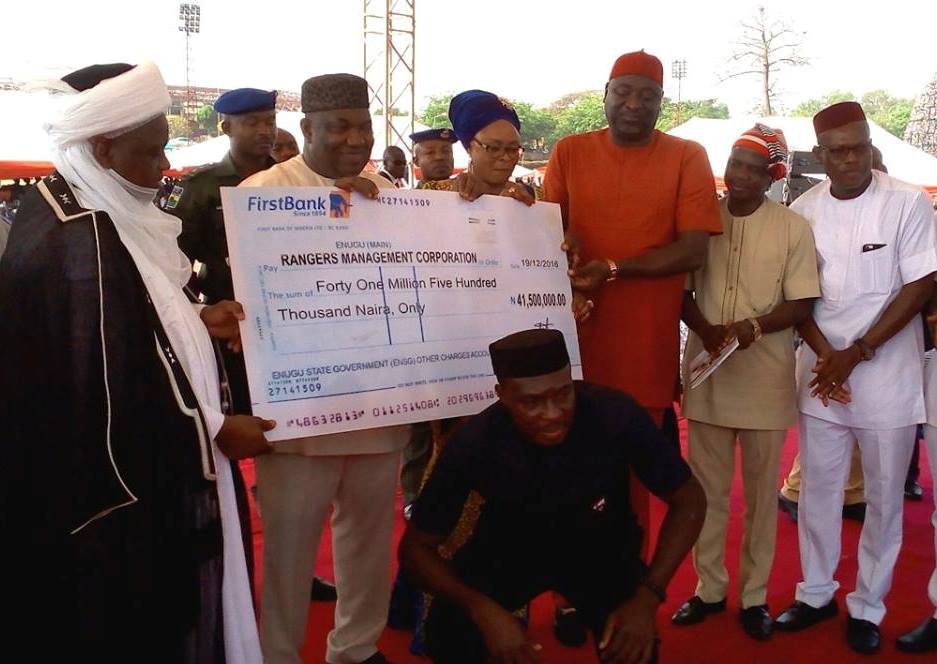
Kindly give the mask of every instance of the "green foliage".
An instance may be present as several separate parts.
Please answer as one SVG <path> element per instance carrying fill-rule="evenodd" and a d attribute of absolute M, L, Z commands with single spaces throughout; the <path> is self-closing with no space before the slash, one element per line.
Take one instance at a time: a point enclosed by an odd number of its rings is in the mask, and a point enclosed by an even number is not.
<path fill-rule="evenodd" d="M 196 122 L 199 128 L 214 136 L 219 134 L 219 117 L 217 113 L 211 106 L 203 105 L 196 111 Z"/>
<path fill-rule="evenodd" d="M 521 142 L 524 146 L 542 148 L 549 144 L 556 126 L 556 120 L 548 110 L 536 108 L 526 102 L 513 102 L 515 110 L 521 123 Z"/>
<path fill-rule="evenodd" d="M 729 110 L 727 105 L 714 99 L 695 100 L 675 102 L 665 97 L 661 106 L 661 110 L 656 127 L 663 132 L 667 132 L 672 128 L 694 117 L 722 119 L 729 119 Z"/>
<path fill-rule="evenodd" d="M 565 136 L 597 130 L 607 126 L 604 105 L 603 92 L 594 90 L 567 94 L 545 107 L 537 107 L 527 102 L 512 101 L 521 121 L 521 142 L 528 148 L 536 148 L 549 152 L 557 141 Z M 682 102 L 679 106 L 665 98 L 657 127 L 664 131 L 692 117 L 729 118 L 728 106 L 713 99 L 699 100 Z M 417 117 L 418 121 L 427 126 L 434 128 L 449 126 L 448 108 L 452 93 L 430 97 L 425 108 Z"/>
<path fill-rule="evenodd" d="M 866 93 L 862 98 L 861 103 L 868 117 L 873 121 L 894 135 L 903 139 L 908 122 L 913 108 L 914 100 L 910 98 L 893 97 L 884 90 L 877 90 Z"/>
<path fill-rule="evenodd" d="M 566 136 L 596 130 L 608 125 L 605 114 L 603 96 L 601 92 L 578 93 L 577 98 L 560 110 L 556 111 L 556 128 L 551 138 L 550 147 L 560 139 Z"/>
<path fill-rule="evenodd" d="M 167 118 L 169 126 L 169 133 L 171 138 L 185 137 L 189 135 L 188 126 L 186 119 L 178 115 L 169 115 Z"/>
<path fill-rule="evenodd" d="M 851 92 L 840 90 L 835 90 L 822 97 L 809 99 L 804 101 L 794 108 L 790 115 L 797 117 L 812 117 L 821 110 L 826 107 L 839 102 L 856 100 L 855 95 Z"/>
<path fill-rule="evenodd" d="M 894 97 L 884 90 L 875 90 L 865 94 L 860 101 L 867 117 L 897 137 L 902 138 L 909 120 L 914 100 L 909 98 Z M 855 101 L 857 97 L 851 92 L 836 90 L 822 97 L 810 99 L 803 102 L 792 111 L 792 116 L 811 117 L 824 108 L 835 103 L 846 101 Z"/>
<path fill-rule="evenodd" d="M 448 109 L 451 99 L 455 94 L 450 92 L 439 95 L 431 96 L 424 110 L 417 116 L 417 120 L 428 127 L 433 128 L 441 128 L 450 126 L 448 115 Z"/>

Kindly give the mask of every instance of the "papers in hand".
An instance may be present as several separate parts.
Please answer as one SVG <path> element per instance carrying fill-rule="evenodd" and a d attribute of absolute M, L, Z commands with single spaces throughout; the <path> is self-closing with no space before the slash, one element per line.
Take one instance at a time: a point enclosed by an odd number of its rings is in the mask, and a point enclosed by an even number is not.
<path fill-rule="evenodd" d="M 715 356 L 711 355 L 708 351 L 704 350 L 697 355 L 691 362 L 689 366 L 689 385 L 690 389 L 698 387 L 701 384 L 739 347 L 739 342 L 737 338 L 733 337 L 731 341 Z"/>

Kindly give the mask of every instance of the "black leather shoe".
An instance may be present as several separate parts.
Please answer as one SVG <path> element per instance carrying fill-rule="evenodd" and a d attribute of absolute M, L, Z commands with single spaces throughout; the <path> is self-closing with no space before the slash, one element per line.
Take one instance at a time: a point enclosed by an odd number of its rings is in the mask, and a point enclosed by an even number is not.
<path fill-rule="evenodd" d="M 810 627 L 822 621 L 836 616 L 838 612 L 838 607 L 835 598 L 823 607 L 816 608 L 797 600 L 774 620 L 774 628 L 781 631 L 792 632 L 799 631 Z"/>
<path fill-rule="evenodd" d="M 561 644 L 570 647 L 578 647 L 583 645 L 587 639 L 587 629 L 580 615 L 576 609 L 572 607 L 555 608 L 554 635 Z"/>
<path fill-rule="evenodd" d="M 864 654 L 871 654 L 877 652 L 880 648 L 880 638 L 879 627 L 875 624 L 869 621 L 852 618 L 850 615 L 847 619 L 847 641 L 850 647 L 855 651 Z"/>
<path fill-rule="evenodd" d="M 314 577 L 313 581 L 311 585 L 310 598 L 313 601 L 324 602 L 337 601 L 337 592 L 334 585 L 318 577 Z"/>
<path fill-rule="evenodd" d="M 899 637 L 896 641 L 896 645 L 897 649 L 904 652 L 917 653 L 922 653 L 937 650 L 937 619 L 931 617 L 913 630 Z"/>
<path fill-rule="evenodd" d="M 779 510 L 786 514 L 795 524 L 798 520 L 798 503 L 787 498 L 779 492 L 778 495 L 778 504 Z"/>
<path fill-rule="evenodd" d="M 725 611 L 726 607 L 726 600 L 724 599 L 718 602 L 710 603 L 705 602 L 697 596 L 694 595 L 685 602 L 672 616 L 672 623 L 679 626 L 687 626 L 697 624 L 703 621 L 707 615 L 713 614 Z"/>
<path fill-rule="evenodd" d="M 914 501 L 919 501 L 923 500 L 923 490 L 920 484 L 916 481 L 909 482 L 906 482 L 904 490 L 905 498 Z"/>
<path fill-rule="evenodd" d="M 768 611 L 768 606 L 765 604 L 746 608 L 740 610 L 739 615 L 743 630 L 751 637 L 757 640 L 767 640 L 771 637 L 773 630 L 773 622 Z"/>
<path fill-rule="evenodd" d="M 866 502 L 853 503 L 855 504 L 844 505 L 842 509 L 842 516 L 844 519 L 848 519 L 863 523 L 864 523 L 866 511 Z"/>

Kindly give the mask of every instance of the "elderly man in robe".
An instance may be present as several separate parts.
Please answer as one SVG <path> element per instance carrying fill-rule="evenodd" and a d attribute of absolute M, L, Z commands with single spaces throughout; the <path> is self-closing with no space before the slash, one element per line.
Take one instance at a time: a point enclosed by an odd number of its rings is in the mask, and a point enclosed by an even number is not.
<path fill-rule="evenodd" d="M 183 291 L 192 269 L 176 243 L 181 223 L 153 205 L 166 159 L 168 91 L 156 65 L 99 64 L 75 72 L 52 84 L 62 94 L 56 117 L 45 126 L 53 145 L 54 172 L 26 195 L 0 266 L 0 387 L 5 449 L 1 455 L 0 528 L 17 536 L 5 595 L 15 608 L 9 634 L 30 633 L 37 618 L 51 638 L 33 646 L 42 660 L 153 661 L 193 664 L 259 664 L 260 654 L 229 461 L 269 451 L 264 435 L 274 422 L 221 414 L 218 374 L 210 334 L 239 346 L 240 304 L 229 301 L 206 307 L 192 303 Z"/>

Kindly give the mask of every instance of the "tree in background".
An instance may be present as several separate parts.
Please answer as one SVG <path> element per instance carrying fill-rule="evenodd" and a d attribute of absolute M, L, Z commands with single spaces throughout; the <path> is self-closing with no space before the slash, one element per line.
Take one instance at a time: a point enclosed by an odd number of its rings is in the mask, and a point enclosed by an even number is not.
<path fill-rule="evenodd" d="M 729 110 L 727 105 L 714 99 L 684 101 L 677 103 L 665 97 L 662 103 L 660 115 L 656 127 L 660 131 L 665 132 L 693 117 L 723 119 L 729 118 Z"/>
<path fill-rule="evenodd" d="M 549 142 L 549 149 L 560 139 L 569 135 L 591 131 L 607 126 L 607 120 L 605 115 L 603 95 L 602 91 L 589 91 L 564 96 L 548 107 L 556 119 L 555 128 Z"/>
<path fill-rule="evenodd" d="M 210 105 L 203 105 L 197 110 L 195 118 L 196 123 L 201 130 L 213 136 L 219 135 L 219 115 Z"/>
<path fill-rule="evenodd" d="M 556 125 L 556 118 L 550 113 L 548 109 L 536 108 L 531 104 L 526 102 L 512 102 L 521 124 L 521 143 L 526 147 L 543 150 L 552 147 L 552 138 Z"/>
<path fill-rule="evenodd" d="M 741 21 L 741 31 L 735 43 L 735 48 L 729 59 L 730 70 L 722 80 L 745 76 L 758 76 L 761 80 L 761 114 L 769 117 L 775 113 L 779 91 L 777 87 L 777 73 L 786 67 L 801 66 L 808 63 L 808 59 L 799 54 L 805 32 L 797 31 L 791 24 L 782 20 L 769 17 L 763 7 L 759 7 L 754 17 Z"/>
<path fill-rule="evenodd" d="M 851 92 L 839 90 L 835 90 L 822 97 L 814 98 L 803 101 L 792 110 L 791 115 L 797 117 L 812 117 L 821 110 L 833 104 L 845 101 L 856 101 L 855 95 Z"/>
<path fill-rule="evenodd" d="M 914 100 L 909 98 L 894 97 L 882 89 L 865 93 L 860 102 L 867 116 L 877 124 L 899 138 L 903 139 L 912 111 Z"/>
<path fill-rule="evenodd" d="M 512 101 L 521 123 L 521 139 L 524 146 L 548 153 L 559 139 L 572 134 L 584 133 L 608 126 L 604 108 L 604 93 L 598 89 L 567 94 L 545 107 L 537 107 L 528 102 Z M 729 118 L 729 111 L 726 105 L 713 99 L 682 102 L 678 105 L 665 97 L 657 127 L 662 131 L 667 131 L 678 123 L 693 117 L 716 118 Z M 420 123 L 433 128 L 449 126 L 448 108 L 452 93 L 430 96 L 424 109 L 416 118 Z"/>
<path fill-rule="evenodd" d="M 860 102 L 868 118 L 897 137 L 903 138 L 912 112 L 913 100 L 908 98 L 896 97 L 883 90 L 876 90 L 867 93 L 861 98 Z M 811 117 L 824 108 L 835 103 L 846 101 L 856 101 L 856 97 L 852 92 L 837 90 L 822 97 L 809 99 L 801 103 L 792 112 L 792 116 Z"/>
<path fill-rule="evenodd" d="M 451 99 L 455 94 L 451 92 L 446 93 L 429 97 L 425 108 L 416 118 L 419 122 L 430 128 L 438 128 L 449 127 L 448 110 Z"/>
<path fill-rule="evenodd" d="M 170 138 L 186 137 L 190 134 L 189 129 L 188 121 L 180 115 L 169 115 L 167 118 L 169 126 L 169 132 Z"/>

